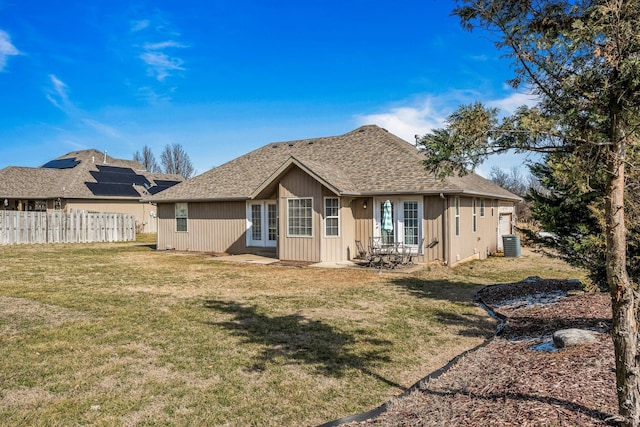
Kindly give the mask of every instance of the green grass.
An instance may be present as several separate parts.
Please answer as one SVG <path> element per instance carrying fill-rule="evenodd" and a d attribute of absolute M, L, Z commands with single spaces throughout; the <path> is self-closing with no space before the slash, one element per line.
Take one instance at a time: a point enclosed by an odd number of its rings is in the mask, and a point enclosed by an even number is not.
<path fill-rule="evenodd" d="M 207 425 L 254 426 L 313 425 L 371 409 L 399 393 L 464 350 L 475 346 L 493 333 L 494 322 L 473 304 L 473 294 L 484 284 L 515 281 L 531 275 L 559 278 L 583 276 L 561 263 L 534 255 L 513 259 L 497 258 L 465 264 L 455 268 L 429 267 L 412 274 L 221 263 L 208 255 L 155 252 L 148 239 L 131 244 L 53 245 L 0 246 L 0 417 L 6 425 Z"/>

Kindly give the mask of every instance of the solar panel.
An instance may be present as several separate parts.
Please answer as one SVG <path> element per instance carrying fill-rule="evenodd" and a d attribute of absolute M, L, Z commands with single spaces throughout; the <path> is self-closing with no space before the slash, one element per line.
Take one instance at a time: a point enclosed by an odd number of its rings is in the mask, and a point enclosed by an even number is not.
<path fill-rule="evenodd" d="M 122 167 L 114 166 L 100 165 L 96 165 L 98 171 L 103 172 L 110 172 L 126 174 L 131 174 L 135 175 L 137 173 L 131 168 Z"/>
<path fill-rule="evenodd" d="M 129 173 L 94 171 L 89 172 L 97 182 L 107 184 L 113 183 L 118 184 L 133 184 L 140 185 L 151 184 L 143 175 L 139 175 L 134 173 Z M 126 171 L 126 168 L 121 168 Z"/>
<path fill-rule="evenodd" d="M 50 161 L 43 165 L 42 168 L 57 169 L 68 169 L 73 168 L 79 164 L 81 160 L 77 160 L 74 158 L 66 158 L 62 159 L 58 159 Z"/>
<path fill-rule="evenodd" d="M 96 196 L 110 196 L 133 197 L 140 197 L 140 195 L 134 187 L 130 184 L 108 183 L 94 183 L 88 182 L 85 183 L 92 193 Z"/>

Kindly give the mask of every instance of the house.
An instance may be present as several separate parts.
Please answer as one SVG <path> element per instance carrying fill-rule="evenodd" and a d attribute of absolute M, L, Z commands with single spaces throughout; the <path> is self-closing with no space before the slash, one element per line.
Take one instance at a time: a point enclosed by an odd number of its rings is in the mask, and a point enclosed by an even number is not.
<path fill-rule="evenodd" d="M 156 194 L 182 181 L 182 176 L 147 172 L 139 162 L 119 159 L 108 156 L 106 152 L 91 149 L 80 151 L 70 152 L 36 168 L 11 166 L 0 170 L 0 209 L 24 211 L 62 211 L 83 210 L 97 212 L 114 212 L 134 215 L 139 232 L 157 232 L 156 205 L 140 202 L 145 194 Z"/>
<path fill-rule="evenodd" d="M 411 144 L 375 125 L 368 125 L 340 136 L 318 138 L 269 144 L 146 199 L 155 202 L 158 208 L 158 248 L 194 251 L 267 254 L 285 260 L 320 262 L 339 262 L 357 257 L 356 241 L 365 242 L 382 235 L 381 223 L 384 202 L 390 200 L 394 226 L 390 238 L 407 246 L 424 262 L 437 261 L 450 264 L 473 258 L 483 258 L 500 249 L 501 233 L 510 233 L 514 202 L 520 198 L 473 173 L 441 180 L 426 172 L 422 164 L 423 154 Z"/>

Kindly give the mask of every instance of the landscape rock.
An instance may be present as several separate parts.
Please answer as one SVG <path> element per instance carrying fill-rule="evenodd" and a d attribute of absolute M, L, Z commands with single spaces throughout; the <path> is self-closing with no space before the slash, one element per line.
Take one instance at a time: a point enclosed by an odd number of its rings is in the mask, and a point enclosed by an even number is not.
<path fill-rule="evenodd" d="M 597 342 L 598 333 L 594 331 L 574 328 L 564 329 L 556 331 L 553 335 L 553 341 L 556 347 L 561 348 L 592 343 Z"/>

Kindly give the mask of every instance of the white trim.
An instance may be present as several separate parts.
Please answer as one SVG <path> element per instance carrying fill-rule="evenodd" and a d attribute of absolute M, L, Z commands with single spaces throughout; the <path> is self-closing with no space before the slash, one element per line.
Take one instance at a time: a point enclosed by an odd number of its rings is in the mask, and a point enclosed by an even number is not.
<path fill-rule="evenodd" d="M 188 203 L 182 202 L 178 203 L 175 203 L 174 206 L 175 227 L 174 231 L 178 233 L 187 233 L 189 229 L 188 212 Z M 178 219 L 184 219 L 185 221 L 186 230 L 178 230 Z M 185 216 L 178 216 L 178 210 L 179 205 L 184 205 L 184 208 Z"/>
<path fill-rule="evenodd" d="M 340 212 L 341 208 L 340 197 L 333 197 L 325 196 L 323 199 L 323 234 L 325 238 L 339 238 L 341 234 L 341 217 Z M 337 227 L 337 235 L 327 235 L 326 230 L 327 232 L 327 225 L 326 220 L 329 218 L 337 218 L 338 222 Z M 337 216 L 326 216 L 327 202 L 328 199 L 337 200 L 338 203 L 337 208 Z"/>
<path fill-rule="evenodd" d="M 262 200 L 258 201 L 248 201 L 246 204 L 246 247 L 275 247 L 278 241 L 276 240 L 269 240 L 269 205 L 276 205 L 276 200 Z M 261 227 L 260 234 L 260 238 L 255 240 L 253 238 L 253 206 L 259 206 Z M 277 226 L 277 207 L 276 209 L 276 228 Z M 276 230 L 276 239 L 277 239 L 277 228 Z"/>
<path fill-rule="evenodd" d="M 314 226 L 314 197 L 293 197 L 285 199 L 287 203 L 286 208 L 286 232 L 287 237 L 300 238 L 313 238 L 315 233 Z M 294 200 L 311 200 L 311 207 L 310 205 L 311 213 L 311 235 L 301 234 L 290 234 L 289 202 Z"/>
<path fill-rule="evenodd" d="M 404 221 L 404 202 L 417 202 L 418 213 L 418 243 L 414 245 L 406 245 L 412 248 L 412 252 L 420 250 L 420 244 L 423 240 L 424 236 L 423 224 L 424 220 L 424 196 L 408 196 L 404 197 L 393 197 L 373 198 L 374 220 L 373 238 L 378 238 L 382 236 L 381 227 L 381 218 L 380 207 L 387 199 L 392 203 L 394 216 L 394 240 L 403 244 L 405 236 Z"/>

